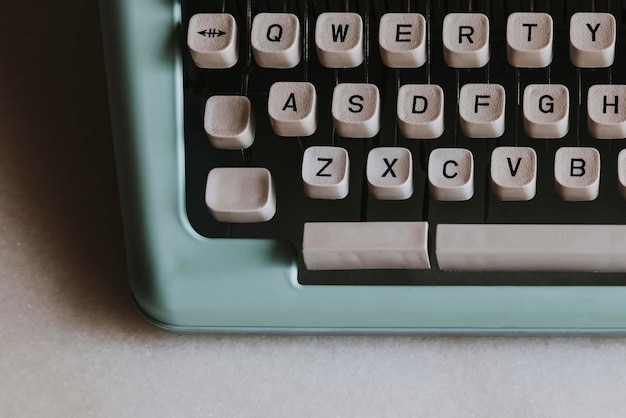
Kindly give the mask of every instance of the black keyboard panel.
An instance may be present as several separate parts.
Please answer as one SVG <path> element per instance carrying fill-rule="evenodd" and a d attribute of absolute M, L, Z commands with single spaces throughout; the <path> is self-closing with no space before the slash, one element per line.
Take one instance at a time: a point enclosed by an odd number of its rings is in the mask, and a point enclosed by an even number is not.
<path fill-rule="evenodd" d="M 183 0 L 181 38 L 184 65 L 185 137 L 187 211 L 191 224 L 201 235 L 218 238 L 273 238 L 291 241 L 296 252 L 301 252 L 303 223 L 317 221 L 428 221 L 432 232 L 437 224 L 458 223 L 555 224 L 626 224 L 626 203 L 617 192 L 617 154 L 626 146 L 624 140 L 597 140 L 588 135 L 586 120 L 586 91 L 593 84 L 626 84 L 626 5 L 617 1 L 375 1 L 215 1 Z M 303 284 L 493 285 L 624 285 L 624 274 L 609 273 L 541 272 L 451 272 L 438 270 L 431 241 L 432 270 L 412 270 L 308 271 L 300 260 L 299 281 Z M 252 224 L 230 224 L 214 221 L 204 201 L 207 174 L 212 168 L 224 166 L 258 166 L 270 169 L 277 188 L 277 213 L 271 221 Z M 194 13 L 229 13 L 236 18 L 241 42 L 238 63 L 231 69 L 207 70 L 196 68 L 186 48 L 187 23 Z M 261 12 L 289 12 L 298 16 L 303 30 L 302 60 L 294 69 L 260 68 L 254 61 L 249 40 L 251 18 Z M 243 151 L 213 149 L 202 128 L 204 102 L 214 94 L 244 95 L 250 98 L 256 113 L 256 137 L 253 147 Z M 321 65 L 316 54 L 313 36 L 317 16 L 325 11 L 356 12 L 363 18 L 366 59 L 359 67 L 348 69 L 331 69 Z M 318 97 L 318 126 L 314 135 L 304 138 L 283 138 L 274 134 L 266 111 L 269 87 L 277 81 L 309 81 L 316 86 Z M 550 67 L 538 69 L 517 69 L 508 64 L 506 56 L 505 23 L 508 15 L 517 11 L 540 11 L 550 13 L 554 22 L 554 58 Z M 342 138 L 334 130 L 329 108 L 335 84 L 348 82 L 372 83 L 378 86 L 382 101 L 382 121 L 380 133 L 371 139 Z M 577 69 L 569 60 L 569 18 L 577 11 L 603 11 L 612 13 L 617 20 L 618 34 L 615 64 L 605 69 Z M 428 38 L 427 63 L 420 68 L 402 69 L 387 68 L 382 63 L 378 43 L 378 24 L 383 13 L 408 11 L 421 13 L 426 19 Z M 444 17 L 450 12 L 483 12 L 491 21 L 491 59 L 484 68 L 454 69 L 444 63 L 441 31 Z M 522 127 L 521 93 L 527 84 L 548 82 L 566 85 L 570 93 L 570 130 L 564 138 L 556 140 L 529 139 Z M 440 85 L 445 93 L 445 132 L 440 138 L 431 140 L 405 139 L 399 131 L 395 115 L 398 87 L 408 83 Z M 496 83 L 504 86 L 506 93 L 506 131 L 499 139 L 474 139 L 465 137 L 459 127 L 456 97 L 460 87 L 468 83 Z M 331 144 L 347 149 L 350 160 L 350 193 L 343 200 L 317 200 L 305 196 L 300 173 L 303 151 L 310 146 Z M 490 189 L 489 173 L 491 152 L 498 146 L 530 146 L 536 151 L 538 164 L 536 197 L 530 201 L 510 202 L 498 200 Z M 601 153 L 602 169 L 599 198 L 589 202 L 564 202 L 555 191 L 553 169 L 555 151 L 563 146 L 586 146 L 595 148 Z M 402 146 L 413 154 L 414 192 L 411 198 L 401 201 L 385 201 L 372 198 L 368 192 L 365 174 L 365 160 L 369 150 L 383 146 Z M 474 196 L 466 202 L 438 202 L 430 196 L 427 177 L 428 156 L 433 149 L 449 147 L 468 148 L 474 156 Z"/>

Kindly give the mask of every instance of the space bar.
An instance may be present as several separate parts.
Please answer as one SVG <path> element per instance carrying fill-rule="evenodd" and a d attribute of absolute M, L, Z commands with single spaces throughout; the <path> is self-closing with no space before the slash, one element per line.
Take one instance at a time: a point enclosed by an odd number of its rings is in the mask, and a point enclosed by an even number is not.
<path fill-rule="evenodd" d="M 302 252 L 306 267 L 310 270 L 384 269 L 430 269 L 430 264 L 427 245 L 428 237 L 428 224 L 424 222 L 311 222 L 304 225 Z"/>
<path fill-rule="evenodd" d="M 489 224 L 442 224 L 437 226 L 435 249 L 436 257 L 440 270 L 495 270 L 621 272 L 626 271 L 626 225 L 553 225 Z"/>

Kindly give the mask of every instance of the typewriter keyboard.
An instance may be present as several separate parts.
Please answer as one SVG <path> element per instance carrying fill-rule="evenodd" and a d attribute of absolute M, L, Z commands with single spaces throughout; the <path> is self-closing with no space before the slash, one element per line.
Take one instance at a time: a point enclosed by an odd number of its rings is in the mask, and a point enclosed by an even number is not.
<path fill-rule="evenodd" d="M 300 284 L 493 285 L 623 285 L 626 258 L 626 3 L 619 1 L 399 1 L 267 0 L 229 1 L 183 0 L 180 43 L 183 50 L 186 198 L 188 221 L 199 234 L 214 238 L 269 238 L 289 241 L 298 255 Z"/>

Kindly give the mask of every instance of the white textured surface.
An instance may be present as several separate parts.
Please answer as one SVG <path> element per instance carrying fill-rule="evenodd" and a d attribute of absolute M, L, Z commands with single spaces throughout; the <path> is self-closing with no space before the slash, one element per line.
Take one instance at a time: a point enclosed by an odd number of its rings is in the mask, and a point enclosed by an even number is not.
<path fill-rule="evenodd" d="M 253 108 L 248 97 L 232 95 L 215 95 L 207 99 L 204 112 L 204 130 L 212 144 L 215 148 L 222 149 L 246 149 L 250 147 L 254 141 L 256 128 Z"/>
<path fill-rule="evenodd" d="M 553 56 L 553 21 L 551 16 L 546 13 L 536 13 L 518 12 L 510 14 L 507 20 L 506 31 L 507 55 L 508 62 L 515 67 L 532 68 L 541 68 L 545 67 L 551 63 Z"/>
<path fill-rule="evenodd" d="M 537 167 L 537 156 L 535 150 L 529 147 L 498 147 L 491 153 L 490 168 L 491 186 L 493 191 L 500 200 L 509 201 L 524 201 L 532 199 L 536 193 Z"/>
<path fill-rule="evenodd" d="M 374 269 L 430 269 L 427 244 L 428 238 L 428 224 L 424 222 L 310 222 L 305 224 L 304 228 L 302 249 L 304 261 L 309 270 Z"/>
<path fill-rule="evenodd" d="M 511 224 L 439 224 L 436 229 L 436 257 L 440 268 L 447 270 L 501 270 L 538 271 L 607 271 L 626 272 L 626 225 L 577 225 Z"/>
<path fill-rule="evenodd" d="M 251 34 L 251 43 L 256 63 L 260 66 L 271 68 L 291 68 L 295 66 L 299 63 L 301 56 L 301 37 L 300 25 L 297 15 L 286 13 L 259 13 L 254 17 Z"/>
<path fill-rule="evenodd" d="M 601 85 L 597 84 L 590 87 L 588 91 L 587 100 L 587 119 L 588 131 L 594 138 L 601 139 L 621 139 L 626 138 L 626 85 Z"/>
<path fill-rule="evenodd" d="M 311 146 L 306 149 L 303 155 L 302 168 L 302 176 L 304 191 L 308 197 L 316 199 L 342 199 L 346 197 L 349 192 L 349 154 L 344 148 L 331 146 Z"/>
<path fill-rule="evenodd" d="M 505 128 L 505 111 L 506 93 L 503 86 L 496 84 L 488 84 L 470 83 L 462 86 L 459 95 L 459 123 L 464 135 L 470 138 L 497 138 L 503 135 Z"/>
<path fill-rule="evenodd" d="M 578 67 L 587 68 L 602 68 L 610 66 L 614 62 L 615 56 L 616 30 L 616 22 L 614 16 L 609 13 L 590 13 L 580 12 L 571 16 L 569 29 L 570 31 L 570 59 L 572 63 Z"/>
<path fill-rule="evenodd" d="M 398 125 L 400 130 L 405 137 L 413 139 L 432 139 L 440 137 L 444 131 L 444 93 L 440 86 L 432 84 L 407 84 L 400 87 L 398 92 L 397 107 L 397 111 Z"/>
<path fill-rule="evenodd" d="M 312 135 L 317 129 L 317 96 L 315 86 L 307 82 L 275 82 L 270 88 L 268 98 L 268 113 L 273 130 L 277 135 L 289 137 L 308 136 Z"/>
<path fill-rule="evenodd" d="M 424 18 L 421 14 L 415 13 L 387 13 L 381 17 L 379 25 L 379 38 L 378 40 L 382 59 L 385 65 L 392 68 L 412 68 L 422 66 L 426 61 L 426 23 Z"/>
<path fill-rule="evenodd" d="M 465 201 L 471 198 L 474 193 L 474 165 L 472 152 L 466 149 L 456 148 L 439 148 L 434 150 L 429 154 L 428 167 L 429 190 L 432 197 L 437 200 L 448 201 Z"/>
<path fill-rule="evenodd" d="M 599 193 L 599 189 L 601 169 L 601 158 L 598 150 L 590 147 L 561 147 L 556 151 L 554 161 L 554 169 L 555 187 L 557 192 L 563 200 L 570 201 L 590 201 L 596 199 Z"/>
<path fill-rule="evenodd" d="M 401 147 L 376 147 L 369 151 L 366 166 L 366 174 L 369 191 L 374 198 L 384 200 L 404 200 L 410 198 L 413 193 L 413 162 L 412 155 L 409 149 Z"/>
<path fill-rule="evenodd" d="M 523 102 L 524 127 L 526 134 L 532 138 L 551 139 L 562 138 L 568 133 L 569 127 L 569 109 L 570 105 L 569 96 L 569 92 L 566 86 L 558 84 L 531 84 L 524 89 Z"/>
<path fill-rule="evenodd" d="M 265 222 L 271 219 L 276 211 L 276 198 L 271 173 L 266 168 L 254 167 L 218 167 L 213 169 L 208 173 L 205 191 L 205 202 L 215 219 L 222 222 L 245 223 Z"/>
<path fill-rule="evenodd" d="M 444 59 L 447 65 L 454 68 L 476 68 L 485 66 L 489 62 L 490 56 L 490 26 L 488 16 L 478 13 L 451 13 L 445 16 L 443 23 L 443 32 L 442 34 Z"/>
<path fill-rule="evenodd" d="M 194 62 L 199 68 L 228 68 L 232 67 L 237 63 L 239 46 L 237 26 L 235 20 L 232 15 L 221 13 L 214 13 L 212 14 L 205 13 L 193 15 L 189 22 L 187 37 L 187 45 Z"/>
<path fill-rule="evenodd" d="M 363 42 L 363 22 L 361 16 L 356 13 L 345 13 L 327 12 L 319 15 L 316 21 L 315 28 L 315 42 L 318 58 L 321 64 L 327 67 L 334 68 L 351 68 L 356 67 L 362 63 L 364 59 Z"/>
<path fill-rule="evenodd" d="M 435 417 L 439 418 L 500 417 L 622 417 L 626 408 L 626 338 L 600 338 L 304 337 L 180 335 L 163 332 L 143 321 L 133 309 L 126 278 L 101 56 L 96 3 L 76 0 L 0 3 L 1 16 L 29 16 L 29 23 L 39 31 L 24 30 L 24 19 L 6 19 L 0 27 L 0 42 L 5 59 L 0 69 L 0 336 L 0 414 L 4 417 L 289 417 Z M 43 78 L 39 67 L 32 65 L 31 50 L 41 43 L 41 32 L 56 46 L 37 50 L 40 57 L 50 63 Z M 36 116 L 39 123 L 33 123 L 33 97 L 44 90 L 54 104 Z M 20 42 L 14 42 L 14 33 L 20 33 Z"/>
<path fill-rule="evenodd" d="M 337 85 L 333 91 L 331 110 L 335 129 L 339 135 L 350 138 L 370 138 L 376 135 L 380 129 L 381 102 L 378 88 L 375 84 L 359 83 L 343 83 Z"/>

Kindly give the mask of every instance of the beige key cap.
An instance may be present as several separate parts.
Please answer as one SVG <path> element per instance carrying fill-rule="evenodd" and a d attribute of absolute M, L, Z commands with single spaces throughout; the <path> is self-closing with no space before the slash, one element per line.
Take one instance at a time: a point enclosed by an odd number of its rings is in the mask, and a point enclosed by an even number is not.
<path fill-rule="evenodd" d="M 589 88 L 587 98 L 587 111 L 588 131 L 594 138 L 601 139 L 621 139 L 626 138 L 626 85 L 594 85 Z"/>
<path fill-rule="evenodd" d="M 271 219 L 276 211 L 276 203 L 275 190 L 270 172 L 264 168 L 240 167 L 227 167 L 225 168 L 215 168 L 210 171 L 207 180 L 205 196 L 205 202 L 215 219 L 222 222 L 245 223 L 265 222 Z"/>
<path fill-rule="evenodd" d="M 426 61 L 426 23 L 424 18 L 421 14 L 415 13 L 389 13 L 381 16 L 379 27 L 379 44 L 382 61 L 387 67 L 394 68 L 414 68 L 422 66 Z"/>
<path fill-rule="evenodd" d="M 537 13 L 517 12 L 509 15 L 506 28 L 507 56 L 508 61 L 513 67 L 529 68 L 543 68 L 547 66 L 552 62 L 553 56 L 553 21 L 551 16 L 546 13 Z"/>
<path fill-rule="evenodd" d="M 380 129 L 380 96 L 377 86 L 373 84 L 357 83 L 344 83 L 338 85 L 334 88 L 331 108 L 335 129 L 339 135 L 350 138 L 370 138 L 376 135 Z"/>
<path fill-rule="evenodd" d="M 494 193 L 500 200 L 507 201 L 525 201 L 530 200 L 536 195 L 537 163 L 537 157 L 534 149 L 527 147 L 498 147 L 491 153 L 491 161 L 490 168 L 492 189 Z"/>
<path fill-rule="evenodd" d="M 318 58 L 321 64 L 330 68 L 350 68 L 359 66 L 364 61 L 363 40 L 363 25 L 362 18 L 357 13 L 343 13 L 327 12 L 319 15 L 316 22 L 315 33 L 315 41 Z"/>
<path fill-rule="evenodd" d="M 477 224 L 451 225 L 441 224 L 437 226 L 435 243 L 437 263 L 442 270 L 479 271 L 549 271 L 622 272 L 626 271 L 626 225 L 562 225 L 528 224 Z"/>
<path fill-rule="evenodd" d="M 604 68 L 613 64 L 615 56 L 616 30 L 616 22 L 614 16 L 609 13 L 592 13 L 582 12 L 573 14 L 570 21 L 570 60 L 575 66 L 583 68 Z"/>
<path fill-rule="evenodd" d="M 204 128 L 207 135 L 213 146 L 219 149 L 245 149 L 250 147 L 254 141 L 255 133 L 255 122 L 252 107 L 249 99 L 244 96 L 218 96 L 211 96 L 207 101 L 205 106 L 204 123 Z"/>
<path fill-rule="evenodd" d="M 626 199 L 626 149 L 623 149 L 618 155 L 617 169 L 618 173 L 618 189 L 620 196 L 624 199 Z"/>
<path fill-rule="evenodd" d="M 446 201 L 465 201 L 470 199 L 474 193 L 474 165 L 472 153 L 468 149 L 450 148 L 440 148 L 432 151 L 429 157 L 428 168 L 429 189 L 432 197 L 437 200 Z"/>
<path fill-rule="evenodd" d="M 569 127 L 569 92 L 566 86 L 557 84 L 533 84 L 526 87 L 523 94 L 523 123 L 526 134 L 532 138 L 541 138 L 545 139 L 562 138 L 568 133 Z"/>
<path fill-rule="evenodd" d="M 316 199 L 343 199 L 348 195 L 349 189 L 349 157 L 347 151 L 341 147 L 323 146 L 313 146 L 306 149 L 303 156 L 302 171 L 302 176 L 305 193 L 308 197 Z"/>
<path fill-rule="evenodd" d="M 430 263 L 428 253 L 428 224 L 424 222 L 318 222 L 314 223 L 305 223 L 304 227 L 302 251 L 305 265 L 310 270 L 384 269 L 430 269 Z"/>
<path fill-rule="evenodd" d="M 554 167 L 555 187 L 557 192 L 563 200 L 570 201 L 590 201 L 596 199 L 599 193 L 600 175 L 600 154 L 595 148 L 585 147 L 562 147 L 557 150 L 555 154 Z"/>
<path fill-rule="evenodd" d="M 366 174 L 369 192 L 377 199 L 384 200 L 404 200 L 410 198 L 413 193 L 413 166 L 411 153 L 408 149 L 399 147 L 379 147 L 371 150 L 368 155 L 366 167 Z"/>
<path fill-rule="evenodd" d="M 316 131 L 317 125 L 317 99 L 316 90 L 313 84 L 306 82 L 277 82 L 271 86 L 268 97 L 268 112 L 273 130 L 278 136 L 291 137 L 310 136 Z"/>
<path fill-rule="evenodd" d="M 406 138 L 415 139 L 432 139 L 440 137 L 443 133 L 444 129 L 444 93 L 440 86 L 434 85 L 420 85 L 412 84 L 403 86 L 398 90 L 397 109 L 398 126 L 401 132 Z"/>
<path fill-rule="evenodd" d="M 459 104 L 459 111 L 460 125 L 463 132 L 468 138 L 496 138 L 503 135 L 505 128 L 505 90 L 501 85 L 495 84 L 466 84 L 460 89 Z"/>
<path fill-rule="evenodd" d="M 289 13 L 259 13 L 254 18 L 251 33 L 251 44 L 255 60 L 259 66 L 269 68 L 293 68 L 300 62 L 301 56 L 301 41 L 300 24 L 297 16 Z"/>
<path fill-rule="evenodd" d="M 447 65 L 454 68 L 477 68 L 485 66 L 489 62 L 490 56 L 489 44 L 490 30 L 489 21 L 487 15 L 476 13 L 450 13 L 445 16 L 443 23 L 443 34 L 442 32 L 444 59 Z"/>
<path fill-rule="evenodd" d="M 197 67 L 210 69 L 219 68 L 229 68 L 235 65 L 238 59 L 238 43 L 237 26 L 233 15 L 222 13 L 215 14 L 197 14 L 192 16 L 189 22 L 187 37 L 187 43 L 193 60 Z"/>

